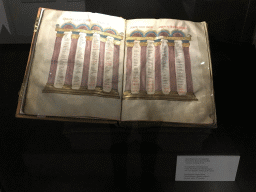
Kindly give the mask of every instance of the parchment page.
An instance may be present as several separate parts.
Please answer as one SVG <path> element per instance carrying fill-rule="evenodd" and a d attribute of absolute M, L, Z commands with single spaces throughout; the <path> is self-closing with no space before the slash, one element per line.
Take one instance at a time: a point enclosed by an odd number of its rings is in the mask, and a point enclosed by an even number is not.
<path fill-rule="evenodd" d="M 121 121 L 155 121 L 196 124 L 214 124 L 216 120 L 215 115 L 215 106 L 214 102 L 211 69 L 211 64 L 207 30 L 205 22 L 192 22 L 183 20 L 167 19 L 136 19 L 127 21 L 125 54 L 123 91 L 122 112 Z M 136 44 L 140 43 L 140 57 L 145 59 L 140 59 L 140 63 L 135 65 L 141 65 L 139 72 L 140 78 L 135 79 L 133 74 L 137 74 L 134 64 L 136 59 L 132 53 L 137 50 Z M 140 87 L 140 92 L 136 93 L 129 90 L 134 86 Z M 152 49 L 152 42 L 156 48 Z"/>
<path fill-rule="evenodd" d="M 43 14 L 35 50 L 35 54 L 29 78 L 28 86 L 25 100 L 24 113 L 32 115 L 53 116 L 78 117 L 86 117 L 103 118 L 115 120 L 120 120 L 122 84 L 123 64 L 124 45 L 122 37 L 125 32 L 125 21 L 123 18 L 94 13 L 83 12 L 60 11 L 56 10 L 46 9 Z M 106 80 L 108 87 L 107 91 L 103 91 L 104 76 Z M 95 84 L 94 88 L 89 89 L 93 84 Z M 88 86 L 89 81 L 92 83 Z M 107 70 L 104 71 L 104 66 Z"/>

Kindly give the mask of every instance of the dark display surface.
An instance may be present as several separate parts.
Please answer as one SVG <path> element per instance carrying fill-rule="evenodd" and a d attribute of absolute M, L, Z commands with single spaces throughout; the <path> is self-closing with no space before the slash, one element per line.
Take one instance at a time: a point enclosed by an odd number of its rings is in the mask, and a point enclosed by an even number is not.
<path fill-rule="evenodd" d="M 133 137 L 127 137 L 132 130 L 127 128 L 126 136 L 129 142 L 117 148 L 121 154 L 126 151 L 127 155 L 127 190 L 132 191 L 139 191 L 146 188 L 150 191 L 207 191 L 256 191 L 255 181 L 256 177 L 255 154 L 255 133 L 251 130 L 249 122 L 251 118 L 248 106 L 252 106 L 252 101 L 248 98 L 254 94 L 249 92 L 249 74 L 255 62 L 255 47 L 251 45 L 250 34 L 245 32 L 249 22 L 243 22 L 247 12 L 252 12 L 246 1 L 238 1 L 231 3 L 219 1 L 215 3 L 210 1 L 193 1 L 173 4 L 169 2 L 157 1 L 151 3 L 141 1 L 111 2 L 100 2 L 86 1 L 86 10 L 89 11 L 122 16 L 127 19 L 148 17 L 152 18 L 167 18 L 184 19 L 197 21 L 208 20 L 216 106 L 218 128 L 212 131 L 214 138 L 219 138 L 222 147 L 218 146 L 212 136 L 207 137 L 207 131 L 191 134 L 191 140 L 187 139 L 182 132 L 170 133 L 170 138 L 177 138 L 176 146 L 174 147 L 172 142 L 167 142 L 164 150 L 162 145 L 152 154 L 158 154 L 158 160 L 154 161 L 155 155 L 141 157 L 140 152 L 143 135 L 152 139 L 150 143 L 156 141 L 155 136 L 162 138 L 166 133 L 157 132 L 157 128 L 148 136 L 144 133 L 132 133 Z M 99 130 L 77 133 L 69 131 L 79 125 L 37 120 L 18 119 L 14 117 L 17 104 L 18 94 L 23 77 L 30 48 L 30 44 L 19 44 L 7 45 L 0 45 L 0 57 L 2 81 L 1 86 L 2 93 L 1 112 L 1 129 L 0 138 L 1 162 L 0 173 L 1 185 L 10 191 L 114 191 L 114 170 L 112 166 L 111 151 L 112 140 L 111 131 L 114 127 L 90 124 L 78 124 L 89 130 Z M 241 156 L 235 182 L 174 182 L 176 158 L 179 150 L 171 151 L 175 147 L 184 152 L 190 144 L 194 144 L 187 151 L 194 153 L 202 147 L 204 153 L 210 152 L 232 154 L 239 152 Z M 156 165 L 155 174 L 157 181 L 154 185 L 155 178 L 149 176 L 144 182 L 141 178 L 143 157 L 149 168 Z M 207 139 L 201 146 L 195 145 L 197 141 L 194 136 L 201 134 L 202 139 L 205 134 Z M 146 161 L 145 157 L 151 158 L 153 161 Z M 210 11 L 211 7 L 220 12 Z M 165 168 L 166 172 L 159 172 Z M 166 161 L 159 162 L 161 158 Z M 199 3 L 203 8 L 198 8 Z M 180 7 L 178 13 L 176 7 Z M 155 148 L 151 144 L 151 149 Z"/>

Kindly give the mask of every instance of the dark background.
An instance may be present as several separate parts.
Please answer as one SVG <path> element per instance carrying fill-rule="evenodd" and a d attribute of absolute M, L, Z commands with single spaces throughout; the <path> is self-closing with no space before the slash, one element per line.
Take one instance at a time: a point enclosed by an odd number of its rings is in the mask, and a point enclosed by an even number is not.
<path fill-rule="evenodd" d="M 136 0 L 116 1 L 90 0 L 73 2 L 69 1 L 53 1 L 48 3 L 37 1 L 21 0 L 18 4 L 23 6 L 15 8 L 13 3 L 9 3 L 6 12 L 11 32 L 11 36 L 4 25 L 0 34 L 0 57 L 0 68 L 2 81 L 0 85 L 1 95 L 1 131 L 0 135 L 1 161 L 1 180 L 13 182 L 20 186 L 27 182 L 24 173 L 24 153 L 35 154 L 60 154 L 70 152 L 72 143 L 63 133 L 66 124 L 62 122 L 54 122 L 38 120 L 16 119 L 15 114 L 18 98 L 18 94 L 23 78 L 28 57 L 33 29 L 33 23 L 35 19 L 38 7 L 58 8 L 64 10 L 76 10 L 102 13 L 111 15 L 120 16 L 126 19 L 145 18 L 168 18 L 198 21 L 206 21 L 208 25 L 213 72 L 215 98 L 217 114 L 218 128 L 212 131 L 217 137 L 226 136 L 231 139 L 241 156 L 236 182 L 241 191 L 256 191 L 255 181 L 256 177 L 255 154 L 255 134 L 253 121 L 254 107 L 254 65 L 256 61 L 253 39 L 255 27 L 255 10 L 256 0 L 188 0 L 184 1 L 150 0 Z M 102 128 L 102 125 L 84 124 L 77 126 L 89 129 L 94 128 Z M 31 15 L 31 21 L 26 23 L 28 10 Z M 90 148 L 91 154 L 100 152 Z M 86 10 L 79 10 L 84 3 Z M 99 131 L 97 137 L 101 137 L 103 133 Z M 23 27 L 18 26 L 19 22 L 23 22 Z M 232 191 L 227 187 L 222 191 Z M 106 125 L 106 130 L 112 127 Z M 63 3 L 59 7 L 56 3 Z M 22 9 L 27 11 L 22 13 Z M 24 32 L 19 34 L 19 30 Z M 13 22 L 14 18 L 18 20 Z"/>

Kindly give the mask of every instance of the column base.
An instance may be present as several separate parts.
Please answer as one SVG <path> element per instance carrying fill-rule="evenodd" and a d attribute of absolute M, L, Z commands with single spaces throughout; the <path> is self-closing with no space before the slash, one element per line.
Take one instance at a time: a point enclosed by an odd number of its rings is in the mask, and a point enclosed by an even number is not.
<path fill-rule="evenodd" d="M 85 87 L 81 87 L 78 89 L 72 89 L 72 86 L 70 85 L 65 85 L 61 88 L 55 88 L 53 84 L 46 84 L 46 85 L 42 91 L 42 93 L 54 93 L 63 94 L 80 95 L 87 95 L 104 97 L 111 98 L 115 98 L 120 99 L 120 98 L 119 94 L 117 90 L 113 90 L 113 89 L 109 92 L 104 92 L 102 87 L 97 87 L 93 90 L 89 90 Z"/>
<path fill-rule="evenodd" d="M 162 91 L 156 91 L 155 94 L 147 94 L 147 92 L 145 91 L 141 91 L 137 94 L 132 94 L 131 91 L 125 91 L 123 94 L 123 99 L 126 100 L 134 100 L 138 99 L 147 100 L 169 100 L 186 101 L 198 101 L 194 93 L 190 93 L 189 91 L 186 95 L 180 95 L 176 92 L 172 91 L 168 94 L 163 94 Z"/>

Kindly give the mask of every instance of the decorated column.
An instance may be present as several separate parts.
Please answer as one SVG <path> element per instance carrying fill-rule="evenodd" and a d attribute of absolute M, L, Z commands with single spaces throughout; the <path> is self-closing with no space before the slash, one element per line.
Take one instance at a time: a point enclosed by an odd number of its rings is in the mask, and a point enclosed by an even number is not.
<path fill-rule="evenodd" d="M 74 68 L 76 52 L 77 48 L 77 44 L 79 36 L 79 33 L 77 32 L 72 32 L 71 39 L 71 43 L 69 55 L 68 59 L 68 63 L 66 73 L 65 80 L 63 88 L 68 88 L 69 90 L 72 86 L 72 81 Z"/>
<path fill-rule="evenodd" d="M 175 62 L 175 55 L 174 46 L 174 42 L 172 39 L 169 43 L 168 41 L 169 55 L 169 70 L 170 80 L 170 84 L 171 94 L 176 94 L 176 95 L 178 94 L 177 91 L 176 73 Z"/>
<path fill-rule="evenodd" d="M 99 59 L 98 68 L 97 79 L 97 83 L 96 87 L 100 90 L 104 89 L 103 88 L 103 79 L 104 69 L 104 65 L 105 49 L 105 42 L 101 41 L 100 40 L 100 44 Z"/>
<path fill-rule="evenodd" d="M 112 85 L 112 89 L 115 91 L 118 91 L 118 87 L 119 71 L 119 59 L 120 53 L 119 55 L 120 51 L 120 45 L 114 45 L 114 54 L 113 69 Z"/>
<path fill-rule="evenodd" d="M 191 62 L 190 58 L 189 47 L 190 43 L 186 41 L 184 41 L 182 45 L 183 46 L 183 50 L 185 59 L 185 64 L 186 78 L 187 90 L 187 94 L 192 95 L 194 95 L 193 90 L 192 74 L 191 71 Z"/>
<path fill-rule="evenodd" d="M 160 45 L 156 45 L 158 46 L 155 46 L 155 92 L 157 93 L 161 93 L 162 89 L 161 82 L 161 58 Z"/>
<path fill-rule="evenodd" d="M 91 36 L 86 36 L 86 43 L 84 59 L 83 68 L 82 79 L 81 84 L 81 88 L 79 89 L 87 89 L 88 87 L 88 82 L 89 68 L 91 52 L 92 39 Z"/>
<path fill-rule="evenodd" d="M 64 34 L 65 36 L 64 32 L 57 32 L 56 35 L 55 43 L 54 48 L 53 54 L 52 56 L 50 69 L 47 83 L 47 86 L 53 86 L 54 84 L 57 68 L 59 55 L 60 53 L 61 44 Z"/>
<path fill-rule="evenodd" d="M 147 45 L 142 42 L 141 44 L 140 42 L 141 49 L 141 53 L 140 60 L 141 58 L 140 65 L 140 92 L 142 93 L 146 93 L 146 59 Z"/>
<path fill-rule="evenodd" d="M 126 78 L 125 91 L 130 91 L 131 89 L 131 81 L 132 65 L 132 53 L 133 47 L 129 46 L 129 48 L 127 45 L 127 54 L 126 69 Z"/>

